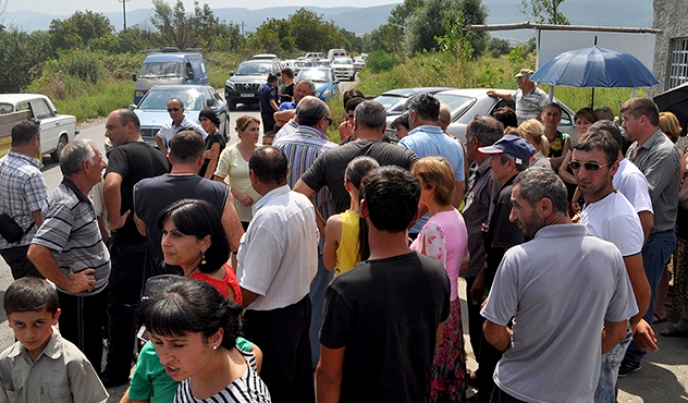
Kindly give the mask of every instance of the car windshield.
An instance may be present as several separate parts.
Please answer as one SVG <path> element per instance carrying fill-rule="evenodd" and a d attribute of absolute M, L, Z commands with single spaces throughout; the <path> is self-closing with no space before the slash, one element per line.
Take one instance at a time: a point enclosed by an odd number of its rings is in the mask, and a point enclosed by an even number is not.
<path fill-rule="evenodd" d="M 148 62 L 143 64 L 139 76 L 142 77 L 183 77 L 183 62 Z"/>
<path fill-rule="evenodd" d="M 13 111 L 13 107 L 11 104 L 5 103 L 0 103 L 0 114 L 4 114 L 9 113 Z"/>
<path fill-rule="evenodd" d="M 204 105 L 202 92 L 194 89 L 168 89 L 156 90 L 155 88 L 147 93 L 137 108 L 141 110 L 167 110 L 167 104 L 170 99 L 176 98 L 181 100 L 186 110 L 202 110 Z"/>
<path fill-rule="evenodd" d="M 388 113 L 397 111 L 398 112 L 403 112 L 403 107 L 405 103 L 406 98 L 397 96 L 385 95 L 384 94 L 374 99 L 378 102 L 384 106 Z"/>
<path fill-rule="evenodd" d="M 348 65 L 352 64 L 352 63 L 351 59 L 347 59 L 349 58 L 345 59 L 335 59 L 332 64 L 348 64 Z"/>
<path fill-rule="evenodd" d="M 475 98 L 471 97 L 457 95 L 445 94 L 439 93 L 434 95 L 440 102 L 448 105 L 451 111 L 452 121 L 455 121 L 462 116 L 468 111 L 475 101 Z"/>
<path fill-rule="evenodd" d="M 312 69 L 314 70 L 303 70 L 299 73 L 298 80 L 305 79 L 314 82 L 322 83 L 326 83 L 330 81 L 329 76 L 329 71 L 325 70 L 318 70 Z"/>
<path fill-rule="evenodd" d="M 249 64 L 241 64 L 237 70 L 236 75 L 266 75 L 271 73 L 271 64 L 269 63 L 262 64 L 254 63 Z"/>

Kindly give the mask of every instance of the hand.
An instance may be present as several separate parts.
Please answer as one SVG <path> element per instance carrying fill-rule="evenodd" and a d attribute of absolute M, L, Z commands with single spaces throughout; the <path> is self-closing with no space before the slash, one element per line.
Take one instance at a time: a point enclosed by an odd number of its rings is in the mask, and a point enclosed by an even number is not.
<path fill-rule="evenodd" d="M 119 217 L 110 217 L 109 226 L 111 231 L 115 231 L 118 229 L 123 227 L 127 219 L 131 212 L 131 210 L 127 210 L 124 214 Z"/>
<path fill-rule="evenodd" d="M 75 274 L 71 267 L 70 269 L 68 277 L 70 281 L 71 285 L 70 289 L 66 290 L 73 293 L 88 292 L 92 291 L 96 284 L 95 276 L 96 270 L 92 268 L 86 269 L 76 273 Z"/>
<path fill-rule="evenodd" d="M 204 152 L 204 158 L 207 159 L 214 159 L 218 158 L 219 154 L 218 150 L 216 149 L 209 149 Z"/>
<path fill-rule="evenodd" d="M 485 93 L 489 96 L 492 97 L 496 97 L 496 94 L 494 90 L 489 90 Z"/>
<path fill-rule="evenodd" d="M 463 262 L 462 261 L 459 274 L 464 274 L 469 271 L 470 267 L 470 262 L 471 261 L 467 260 Z"/>
<path fill-rule="evenodd" d="M 644 319 L 640 319 L 640 320 L 636 325 L 633 330 L 633 338 L 637 345 L 642 349 L 650 351 L 658 351 L 659 349 L 656 343 L 657 340 L 654 332 L 651 326 Z"/>
<path fill-rule="evenodd" d="M 481 271 L 474 282 L 472 286 L 470 291 L 471 295 L 471 299 L 474 304 L 478 304 L 482 301 L 484 294 L 485 286 L 484 271 Z"/>
<path fill-rule="evenodd" d="M 249 207 L 253 205 L 254 201 L 253 200 L 249 195 L 245 194 L 241 194 L 238 198 L 238 199 L 242 205 L 246 206 L 244 207 Z"/>

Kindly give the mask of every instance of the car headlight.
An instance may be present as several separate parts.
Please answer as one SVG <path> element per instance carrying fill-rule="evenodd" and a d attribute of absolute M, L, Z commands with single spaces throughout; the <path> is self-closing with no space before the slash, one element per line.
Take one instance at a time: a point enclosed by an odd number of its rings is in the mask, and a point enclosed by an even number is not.
<path fill-rule="evenodd" d="M 135 96 L 137 97 L 141 97 L 145 95 L 145 91 L 135 91 Z"/>
<path fill-rule="evenodd" d="M 235 90 L 235 88 L 234 83 L 228 80 L 227 80 L 225 84 L 225 85 L 228 89 Z"/>

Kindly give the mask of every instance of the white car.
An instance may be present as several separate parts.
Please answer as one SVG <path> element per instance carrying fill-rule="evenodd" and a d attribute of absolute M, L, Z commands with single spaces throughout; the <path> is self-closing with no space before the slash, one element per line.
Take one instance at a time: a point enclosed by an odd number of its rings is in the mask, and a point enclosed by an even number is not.
<path fill-rule="evenodd" d="M 348 79 L 350 81 L 354 81 L 356 72 L 352 59 L 347 57 L 342 58 L 336 58 L 331 62 L 331 66 L 334 73 L 337 78 L 343 77 Z"/>
<path fill-rule="evenodd" d="M 363 70 L 363 68 L 365 68 L 366 63 L 365 59 L 358 57 L 360 58 L 356 58 L 353 64 L 354 64 L 354 68 L 357 72 Z"/>
<path fill-rule="evenodd" d="M 60 155 L 65 145 L 74 139 L 78 132 L 76 129 L 76 117 L 72 115 L 60 115 L 48 97 L 38 94 L 0 94 L 0 114 L 29 110 L 31 111 L 32 118 L 36 119 L 40 121 L 40 131 L 41 153 L 46 154 L 50 154 L 51 159 L 55 162 L 59 162 Z"/>

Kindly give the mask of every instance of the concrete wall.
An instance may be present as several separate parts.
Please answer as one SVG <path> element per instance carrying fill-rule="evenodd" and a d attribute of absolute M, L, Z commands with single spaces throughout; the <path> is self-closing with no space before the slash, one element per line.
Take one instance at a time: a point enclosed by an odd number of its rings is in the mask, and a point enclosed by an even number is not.
<path fill-rule="evenodd" d="M 686 0 L 653 0 L 654 17 L 653 28 L 664 31 L 657 35 L 655 51 L 655 55 L 653 72 L 661 83 L 648 91 L 648 96 L 654 96 L 669 89 L 668 86 L 671 59 L 670 54 L 672 44 L 671 38 L 688 38 L 688 9 Z"/>

